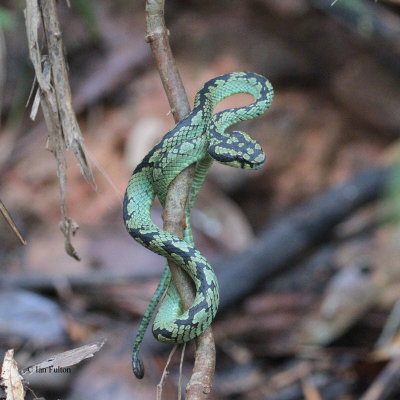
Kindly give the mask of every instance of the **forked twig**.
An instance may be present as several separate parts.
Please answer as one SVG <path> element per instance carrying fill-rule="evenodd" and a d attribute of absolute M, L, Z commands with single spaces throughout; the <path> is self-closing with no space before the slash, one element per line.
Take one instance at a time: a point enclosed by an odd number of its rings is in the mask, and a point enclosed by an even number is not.
<path fill-rule="evenodd" d="M 181 400 L 182 382 L 182 371 L 183 363 L 186 347 L 186 343 L 184 343 L 182 349 L 180 363 L 179 371 L 178 388 L 178 400 Z"/>

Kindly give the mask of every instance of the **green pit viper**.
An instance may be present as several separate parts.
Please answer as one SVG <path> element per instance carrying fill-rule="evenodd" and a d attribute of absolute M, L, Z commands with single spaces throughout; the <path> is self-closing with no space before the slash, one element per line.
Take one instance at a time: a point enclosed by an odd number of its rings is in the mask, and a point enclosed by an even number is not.
<path fill-rule="evenodd" d="M 211 323 L 216 313 L 219 301 L 219 292 L 217 279 L 211 266 L 200 252 L 195 250 L 190 225 L 190 213 L 197 194 L 214 159 L 223 164 L 246 169 L 259 169 L 264 165 L 265 155 L 258 143 L 243 132 L 237 131 L 225 132 L 228 127 L 240 121 L 251 119 L 264 113 L 269 107 L 273 98 L 273 89 L 269 81 L 261 75 L 245 72 L 234 72 L 217 77 L 206 82 L 196 95 L 192 112 L 164 136 L 143 159 L 134 171 L 128 184 L 123 203 L 123 216 L 129 234 L 138 242 L 150 250 L 172 261 L 185 270 L 193 281 L 196 291 L 194 302 L 188 310 L 184 310 L 177 290 L 171 279 L 169 268 L 165 267 L 161 280 L 144 315 L 134 342 L 132 364 L 135 375 L 140 379 L 144 374 L 143 362 L 139 357 L 139 350 L 144 334 L 156 307 L 167 287 L 167 292 L 156 316 L 153 326 L 153 334 L 157 340 L 164 342 L 184 343 L 200 335 Z M 156 195 L 164 207 L 168 187 L 171 182 L 180 172 L 193 163 L 197 164 L 190 192 L 190 199 L 186 207 L 186 227 L 183 240 L 157 227 L 152 221 L 150 211 Z M 256 101 L 247 106 L 228 109 L 212 114 L 216 104 L 227 97 L 239 93 L 246 93 L 252 95 Z"/>

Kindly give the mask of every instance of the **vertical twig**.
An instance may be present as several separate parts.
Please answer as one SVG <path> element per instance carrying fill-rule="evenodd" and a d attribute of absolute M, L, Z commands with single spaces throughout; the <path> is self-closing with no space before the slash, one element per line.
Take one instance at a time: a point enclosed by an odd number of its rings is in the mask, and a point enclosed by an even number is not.
<path fill-rule="evenodd" d="M 146 0 L 146 12 L 147 30 L 146 39 L 150 44 L 171 109 L 175 122 L 179 122 L 191 111 L 184 88 L 172 54 L 168 39 L 169 34 L 164 21 L 164 0 Z M 215 366 L 215 346 L 211 328 L 208 328 L 196 341 L 196 358 L 192 376 L 187 388 L 187 399 L 206 399 L 211 390 Z M 189 197 L 190 189 L 194 173 L 194 165 L 187 168 L 171 182 L 167 195 L 163 218 L 165 230 L 181 238 L 183 237 L 186 222 L 185 213 L 185 207 Z M 172 263 L 169 263 L 172 276 L 185 308 L 189 308 L 194 299 L 193 283 L 184 271 Z"/>
<path fill-rule="evenodd" d="M 172 357 L 175 352 L 177 348 L 177 345 L 174 345 L 170 353 L 168 358 L 161 378 L 160 381 L 157 386 L 157 393 L 156 400 L 161 400 L 162 398 L 162 390 L 167 378 L 169 374 L 169 365 L 171 361 Z"/>
<path fill-rule="evenodd" d="M 178 388 L 178 400 L 181 400 L 182 396 L 182 374 L 183 364 L 186 347 L 186 343 L 184 343 L 182 347 L 180 363 L 179 371 Z"/>

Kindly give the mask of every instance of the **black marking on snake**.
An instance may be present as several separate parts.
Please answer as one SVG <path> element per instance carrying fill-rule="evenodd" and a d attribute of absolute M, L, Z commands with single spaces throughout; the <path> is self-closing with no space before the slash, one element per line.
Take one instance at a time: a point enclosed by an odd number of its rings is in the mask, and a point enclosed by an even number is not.
<path fill-rule="evenodd" d="M 192 307 L 188 310 L 189 318 L 192 322 L 192 328 L 198 328 L 198 322 L 192 321 L 197 313 L 205 309 L 210 310 L 206 300 L 207 296 L 207 291 L 210 290 L 215 291 L 216 287 L 215 282 L 208 283 L 204 273 L 205 269 L 210 269 L 208 265 L 196 259 L 196 255 L 194 249 L 192 248 L 188 250 L 183 250 L 175 245 L 170 239 L 163 242 L 164 250 L 170 254 L 174 253 L 181 257 L 187 265 L 191 261 L 195 261 L 197 264 L 199 273 L 197 277 L 201 282 L 198 290 L 203 296 L 203 300 L 197 305 Z M 129 229 L 129 233 L 134 237 L 139 237 L 146 245 L 150 247 L 151 243 L 155 238 L 156 232 L 148 232 L 144 233 L 139 229 Z M 169 330 L 155 328 L 153 330 L 153 334 L 157 339 L 159 334 L 168 338 L 172 338 L 172 334 Z M 187 320 L 181 320 L 178 318 L 175 322 L 178 327 L 187 325 Z"/>

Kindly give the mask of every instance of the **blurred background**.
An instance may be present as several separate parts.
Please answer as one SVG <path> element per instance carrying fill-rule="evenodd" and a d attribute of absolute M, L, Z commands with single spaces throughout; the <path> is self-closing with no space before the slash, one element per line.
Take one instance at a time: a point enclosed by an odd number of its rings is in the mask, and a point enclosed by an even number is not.
<path fill-rule="evenodd" d="M 221 308 L 213 325 L 217 349 L 217 366 L 212 399 L 278 400 L 359 399 L 400 399 L 400 275 L 397 212 L 399 206 L 400 178 L 397 170 L 400 117 L 400 3 L 396 1 L 340 0 L 332 5 L 330 0 L 186 0 L 166 1 L 166 22 L 170 32 L 170 41 L 191 105 L 198 89 L 206 80 L 231 71 L 252 71 L 266 76 L 275 88 L 275 99 L 267 114 L 239 126 L 260 142 L 268 158 L 261 171 L 243 171 L 214 164 L 198 199 L 192 218 L 196 246 L 216 268 L 221 288 Z M 47 132 L 41 113 L 33 123 L 29 118 L 31 104 L 28 100 L 35 74 L 29 58 L 23 12 L 26 2 L 2 0 L 0 7 L 0 197 L 28 243 L 22 247 L 4 220 L 0 217 L 0 350 L 14 348 L 19 368 L 41 361 L 50 355 L 107 337 L 107 343 L 96 356 L 72 368 L 72 374 L 32 374 L 24 377 L 38 397 L 74 399 L 153 399 L 170 347 L 157 343 L 149 331 L 141 348 L 147 375 L 139 382 L 130 371 L 131 348 L 139 322 L 154 291 L 165 261 L 137 244 L 127 233 L 122 220 L 122 198 L 133 167 L 174 124 L 145 36 L 144 1 L 71 0 L 71 8 L 62 0 L 58 4 L 74 104 L 97 185 L 96 192 L 82 177 L 74 156 L 67 153 L 67 213 L 81 226 L 72 242 L 82 260 L 78 262 L 65 253 L 63 236 L 59 229 L 60 196 L 54 156 L 45 149 Z M 164 398 L 176 398 L 180 356 L 173 355 L 170 376 L 164 388 Z M 183 367 L 184 385 L 190 376 L 195 346 L 188 347 Z M 237 95 L 221 102 L 219 109 L 250 103 L 250 97 Z M 161 224 L 161 207 L 154 205 L 153 219 Z"/>

